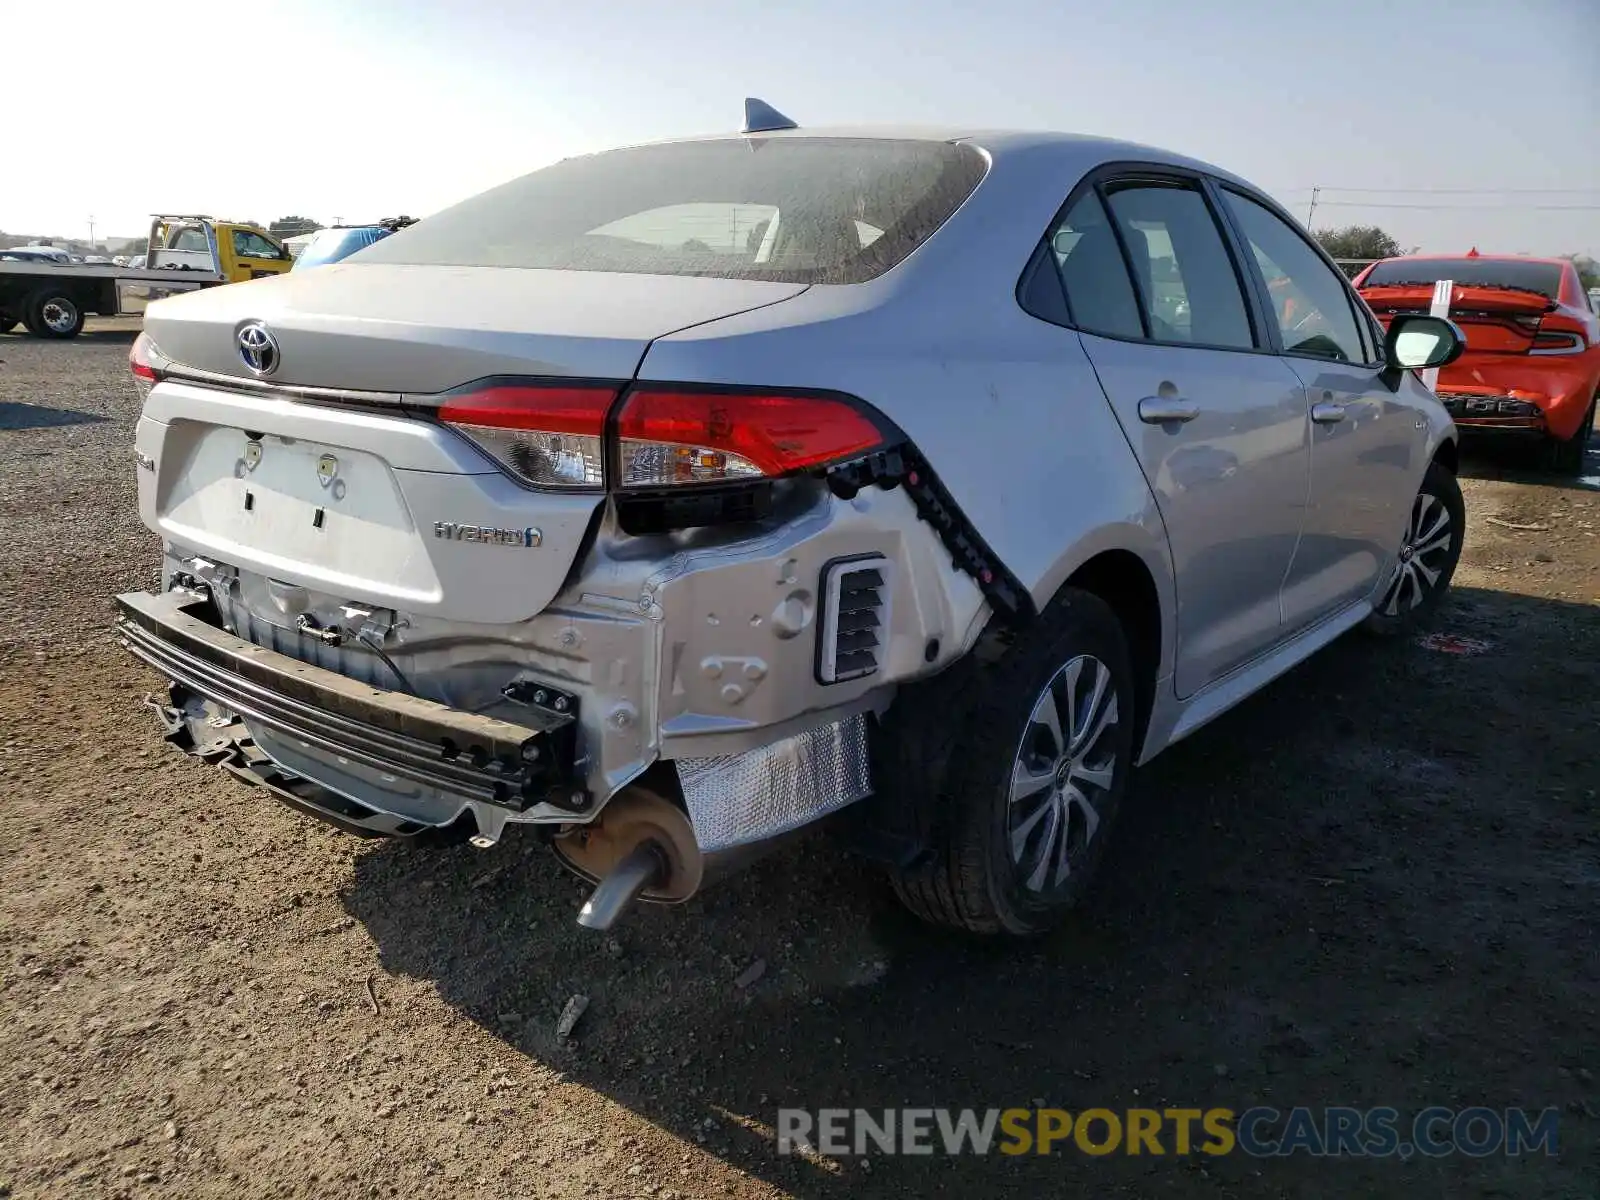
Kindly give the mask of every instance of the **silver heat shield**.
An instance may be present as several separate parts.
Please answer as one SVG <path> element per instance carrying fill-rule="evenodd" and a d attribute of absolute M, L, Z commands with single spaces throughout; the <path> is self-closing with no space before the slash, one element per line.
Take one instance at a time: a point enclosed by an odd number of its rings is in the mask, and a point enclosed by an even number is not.
<path fill-rule="evenodd" d="M 719 851 L 767 839 L 797 828 L 866 797 L 871 791 L 864 715 L 857 715 L 741 754 L 676 760 L 679 778 L 696 838 L 703 852 Z"/>

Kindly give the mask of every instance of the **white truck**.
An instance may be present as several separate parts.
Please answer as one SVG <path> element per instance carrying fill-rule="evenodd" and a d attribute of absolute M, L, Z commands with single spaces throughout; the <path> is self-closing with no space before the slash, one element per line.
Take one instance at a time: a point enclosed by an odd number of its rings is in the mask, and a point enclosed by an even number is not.
<path fill-rule="evenodd" d="M 22 325 L 35 336 L 59 339 L 77 337 L 88 314 L 110 316 L 141 313 L 148 302 L 176 293 L 282 273 L 293 265 L 288 250 L 269 233 L 252 225 L 226 222 L 202 215 L 157 214 L 152 218 L 146 267 L 138 268 L 79 262 L 48 261 L 37 255 L 0 251 L 0 334 Z"/>

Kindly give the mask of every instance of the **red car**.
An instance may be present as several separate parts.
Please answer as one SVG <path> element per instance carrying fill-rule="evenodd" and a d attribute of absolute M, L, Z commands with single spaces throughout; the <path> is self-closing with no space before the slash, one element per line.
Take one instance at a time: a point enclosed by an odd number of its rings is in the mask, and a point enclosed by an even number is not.
<path fill-rule="evenodd" d="M 1385 326 L 1393 315 L 1429 311 L 1437 280 L 1454 281 L 1449 314 L 1465 333 L 1468 348 L 1459 360 L 1440 371 L 1435 391 L 1462 430 L 1508 430 L 1545 439 L 1552 467 L 1567 474 L 1580 472 L 1592 431 L 1600 389 L 1600 322 L 1573 264 L 1567 260 L 1481 255 L 1475 250 L 1462 257 L 1409 256 L 1378 261 L 1355 278 L 1354 285 Z"/>

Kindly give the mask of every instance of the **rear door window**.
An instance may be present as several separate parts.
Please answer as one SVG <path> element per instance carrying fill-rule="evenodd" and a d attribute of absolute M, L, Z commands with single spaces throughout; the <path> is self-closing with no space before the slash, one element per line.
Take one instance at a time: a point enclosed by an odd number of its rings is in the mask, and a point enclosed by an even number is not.
<path fill-rule="evenodd" d="M 1072 324 L 1083 331 L 1133 339 L 1143 338 L 1144 331 L 1138 299 L 1109 218 L 1097 194 L 1092 190 L 1085 192 L 1049 234 L 1050 247 L 1066 296 Z"/>
<path fill-rule="evenodd" d="M 806 283 L 854 283 L 873 278 L 904 259 L 935 232 L 976 187 L 985 173 L 987 159 L 972 146 L 936 141 L 778 137 L 685 142 L 625 149 L 567 160 L 478 195 L 362 252 L 355 262 L 466 265 L 704 276 Z"/>
<path fill-rule="evenodd" d="M 1202 193 L 1194 185 L 1130 183 L 1108 187 L 1108 201 L 1132 267 L 1151 340 L 1240 349 L 1254 349 L 1255 343 L 1239 279 L 1219 228 Z"/>

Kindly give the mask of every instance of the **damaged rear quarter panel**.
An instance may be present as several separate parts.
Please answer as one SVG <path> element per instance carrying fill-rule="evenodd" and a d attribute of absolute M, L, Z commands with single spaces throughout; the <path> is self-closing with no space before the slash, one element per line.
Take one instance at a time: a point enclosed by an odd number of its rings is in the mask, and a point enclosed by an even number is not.
<path fill-rule="evenodd" d="M 1042 607 L 1079 566 L 1106 549 L 1136 553 L 1150 570 L 1161 600 L 1164 624 L 1161 675 L 1168 674 L 1174 638 L 1170 556 L 1155 501 L 1074 332 L 1041 323 L 1018 308 L 1007 291 L 993 312 L 964 305 L 959 311 L 909 295 L 880 307 L 866 293 L 889 290 L 880 284 L 815 288 L 791 302 L 658 341 L 646 357 L 640 378 L 699 381 L 752 386 L 828 388 L 856 396 L 885 414 L 914 441 L 979 534 Z"/>

